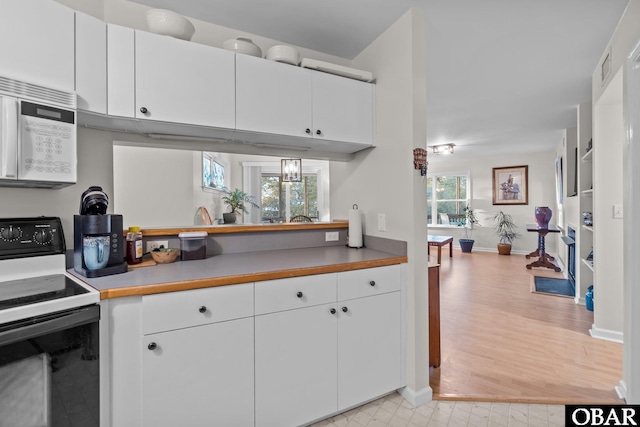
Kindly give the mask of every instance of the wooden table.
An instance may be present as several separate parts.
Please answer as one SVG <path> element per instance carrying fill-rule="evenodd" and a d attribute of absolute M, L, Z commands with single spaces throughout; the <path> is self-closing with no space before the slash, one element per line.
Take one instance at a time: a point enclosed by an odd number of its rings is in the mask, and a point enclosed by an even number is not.
<path fill-rule="evenodd" d="M 440 264 L 441 262 L 441 249 L 443 245 L 449 244 L 449 256 L 452 257 L 452 248 L 453 236 L 442 236 L 428 235 L 428 253 L 429 255 L 429 250 L 431 246 L 437 247 L 437 263 Z"/>
<path fill-rule="evenodd" d="M 538 232 L 538 248 L 525 256 L 528 259 L 532 257 L 537 257 L 539 259 L 530 264 L 526 265 L 527 270 L 533 267 L 544 267 L 554 269 L 557 273 L 562 270 L 552 262 L 556 259 L 545 252 L 545 236 L 549 233 L 558 233 L 561 231 L 555 226 L 549 225 L 547 228 L 541 229 L 535 224 L 527 224 L 526 227 L 528 232 Z"/>

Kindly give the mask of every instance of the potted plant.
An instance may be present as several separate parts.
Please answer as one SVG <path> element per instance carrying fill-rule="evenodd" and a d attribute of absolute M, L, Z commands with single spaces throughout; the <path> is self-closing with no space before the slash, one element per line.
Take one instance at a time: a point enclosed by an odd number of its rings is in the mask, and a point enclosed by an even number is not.
<path fill-rule="evenodd" d="M 237 188 L 232 191 L 224 190 L 226 195 L 222 197 L 223 202 L 229 206 L 229 213 L 223 213 L 224 224 L 236 223 L 237 214 L 244 213 L 248 213 L 246 205 L 248 204 L 256 208 L 260 208 L 260 206 L 254 202 L 253 197 L 241 190 Z"/>
<path fill-rule="evenodd" d="M 474 242 L 471 238 L 472 232 L 472 228 L 474 224 L 478 224 L 478 220 L 475 214 L 468 204 L 463 210 L 464 217 L 459 225 L 465 228 L 465 239 L 459 239 L 459 241 L 462 252 L 471 253 Z"/>
<path fill-rule="evenodd" d="M 510 255 L 513 240 L 519 236 L 516 230 L 516 226 L 511 215 L 500 210 L 494 217 L 494 228 L 499 238 L 499 242 L 497 245 L 499 255 Z"/>

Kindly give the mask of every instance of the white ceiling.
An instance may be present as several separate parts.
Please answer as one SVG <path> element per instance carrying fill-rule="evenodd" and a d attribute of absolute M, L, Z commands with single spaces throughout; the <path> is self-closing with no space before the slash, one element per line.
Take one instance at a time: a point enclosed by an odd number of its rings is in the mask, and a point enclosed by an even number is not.
<path fill-rule="evenodd" d="M 187 16 L 345 58 L 353 58 L 412 6 L 424 9 L 427 21 L 427 145 L 449 142 L 456 144 L 455 158 L 549 150 L 559 145 L 564 128 L 576 127 L 576 105 L 591 101 L 591 76 L 629 0 L 214 0 L 136 0 L 149 6 L 170 9 Z M 433 155 L 429 161 L 439 161 Z"/>

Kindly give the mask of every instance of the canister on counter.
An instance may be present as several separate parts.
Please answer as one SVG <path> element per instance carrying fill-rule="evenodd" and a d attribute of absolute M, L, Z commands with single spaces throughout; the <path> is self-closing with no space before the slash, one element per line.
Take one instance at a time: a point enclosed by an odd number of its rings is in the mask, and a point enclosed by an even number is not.
<path fill-rule="evenodd" d="M 209 233 L 205 232 L 181 232 L 178 236 L 180 240 L 181 257 L 181 261 L 192 260 L 206 259 L 206 239 Z"/>

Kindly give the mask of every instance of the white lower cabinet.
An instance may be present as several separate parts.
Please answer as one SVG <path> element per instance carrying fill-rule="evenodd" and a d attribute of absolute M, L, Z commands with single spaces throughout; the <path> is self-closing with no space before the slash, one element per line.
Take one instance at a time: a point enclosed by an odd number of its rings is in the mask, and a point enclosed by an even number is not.
<path fill-rule="evenodd" d="M 338 328 L 338 410 L 345 409 L 403 386 L 402 369 L 402 353 L 401 294 L 399 290 L 389 293 L 340 302 L 338 306 L 339 317 Z"/>
<path fill-rule="evenodd" d="M 323 282 L 319 281 L 315 285 L 327 288 L 337 285 L 337 295 L 334 303 L 327 303 L 309 283 L 310 278 L 295 278 L 256 283 L 255 353 L 256 363 L 256 427 L 279 427 L 300 426 L 360 404 L 400 388 L 404 385 L 402 324 L 403 320 L 400 266 L 392 266 L 324 276 Z M 309 307 L 270 312 L 270 308 L 276 306 L 274 295 L 284 300 L 302 288 L 300 300 L 308 297 L 308 301 L 323 300 L 324 304 Z M 338 295 L 350 295 L 350 299 L 338 300 Z M 260 315 L 260 306 L 269 314 Z M 284 308 L 294 304 L 282 304 Z"/>
<path fill-rule="evenodd" d="M 337 391 L 336 365 L 337 333 L 337 316 L 330 311 L 335 311 L 335 304 L 326 304 L 318 306 L 258 316 L 255 319 L 256 340 L 255 344 L 256 370 L 255 392 L 256 396 L 256 427 L 280 427 L 300 425 L 336 411 Z"/>
<path fill-rule="evenodd" d="M 230 426 L 244 427 L 253 425 L 254 397 L 252 391 L 254 380 L 253 335 L 253 318 L 246 318 L 144 336 L 142 384 L 143 425 L 147 427 L 204 426 Z"/>
<path fill-rule="evenodd" d="M 376 398 L 404 386 L 404 294 L 405 266 L 390 266 L 347 272 L 308 276 L 169 293 L 106 300 L 102 308 L 105 323 L 101 323 L 101 340 L 106 349 L 101 368 L 110 372 L 102 393 L 105 405 L 102 425 L 115 427 L 126 426 L 164 427 L 187 426 L 289 427 L 305 425 Z"/>

